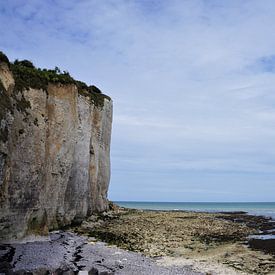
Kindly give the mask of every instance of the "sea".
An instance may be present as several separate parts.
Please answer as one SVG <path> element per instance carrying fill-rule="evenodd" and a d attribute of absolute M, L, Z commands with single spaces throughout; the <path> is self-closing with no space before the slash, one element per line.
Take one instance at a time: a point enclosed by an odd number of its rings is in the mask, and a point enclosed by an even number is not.
<path fill-rule="evenodd" d="M 115 201 L 115 203 L 122 207 L 138 209 L 157 210 L 182 210 L 189 211 L 212 212 L 224 212 L 243 211 L 253 215 L 260 215 L 270 217 L 275 220 L 275 202 L 148 202 L 126 201 Z"/>

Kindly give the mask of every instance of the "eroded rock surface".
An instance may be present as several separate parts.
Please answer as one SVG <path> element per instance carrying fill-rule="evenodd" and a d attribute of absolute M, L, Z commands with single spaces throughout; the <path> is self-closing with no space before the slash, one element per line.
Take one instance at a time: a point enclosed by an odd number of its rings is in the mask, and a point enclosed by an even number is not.
<path fill-rule="evenodd" d="M 0 240 L 20 238 L 30 233 L 46 233 L 50 230 L 81 220 L 91 213 L 108 209 L 107 193 L 110 176 L 110 156 L 109 158 L 112 117 L 112 101 L 106 96 L 99 94 L 90 94 L 81 92 L 75 84 L 48 84 L 46 88 L 41 89 L 28 87 L 20 88 L 9 67 L 5 62 L 0 62 Z"/>

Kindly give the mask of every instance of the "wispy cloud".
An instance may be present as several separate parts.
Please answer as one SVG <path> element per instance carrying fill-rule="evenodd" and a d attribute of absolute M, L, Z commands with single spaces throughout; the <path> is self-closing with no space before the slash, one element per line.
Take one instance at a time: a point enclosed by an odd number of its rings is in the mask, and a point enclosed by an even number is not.
<path fill-rule="evenodd" d="M 0 7 L 0 25 L 9 27 L 0 29 L 0 46 L 11 58 L 29 58 L 41 67 L 60 67 L 71 72 L 75 77 L 97 85 L 113 97 L 114 103 L 114 119 L 112 149 L 113 168 L 110 195 L 112 199 L 144 199 L 167 200 L 164 190 L 169 186 L 175 190 L 183 190 L 176 195 L 169 194 L 169 200 L 217 200 L 225 198 L 221 193 L 226 192 L 229 200 L 271 200 L 275 176 L 275 94 L 274 90 L 275 84 L 275 4 L 273 0 L 255 1 L 205 1 L 201 0 L 187 1 L 174 0 L 166 1 L 143 0 L 129 1 L 124 0 L 92 1 L 44 1 L 40 0 L 28 1 L 11 0 Z M 192 188 L 210 192 L 191 192 Z M 143 193 L 149 187 L 156 192 Z M 231 183 L 233 190 L 227 190 Z"/>

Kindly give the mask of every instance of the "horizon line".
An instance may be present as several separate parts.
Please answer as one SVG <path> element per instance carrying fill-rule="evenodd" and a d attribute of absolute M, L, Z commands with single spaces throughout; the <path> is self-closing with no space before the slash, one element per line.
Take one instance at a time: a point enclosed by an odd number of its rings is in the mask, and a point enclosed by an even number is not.
<path fill-rule="evenodd" d="M 128 202 L 145 203 L 275 203 L 275 201 L 224 201 L 226 202 L 218 201 L 142 201 L 126 200 L 128 201 L 120 200 L 111 200 L 114 202 Z"/>

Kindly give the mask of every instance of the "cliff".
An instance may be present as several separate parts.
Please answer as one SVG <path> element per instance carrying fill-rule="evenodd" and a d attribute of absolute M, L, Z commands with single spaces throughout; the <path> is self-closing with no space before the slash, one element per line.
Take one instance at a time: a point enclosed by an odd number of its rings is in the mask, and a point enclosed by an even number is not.
<path fill-rule="evenodd" d="M 0 52 L 0 240 L 20 238 L 28 234 L 36 233 L 40 234 L 82 220 L 91 213 L 103 211 L 108 208 L 107 193 L 110 176 L 110 144 L 112 117 L 112 102 L 110 98 L 104 95 L 96 88 L 75 80 L 66 72 L 62 72 L 57 68 L 53 70 L 37 69 L 28 61 L 17 61 L 10 63 L 6 57 Z"/>

